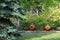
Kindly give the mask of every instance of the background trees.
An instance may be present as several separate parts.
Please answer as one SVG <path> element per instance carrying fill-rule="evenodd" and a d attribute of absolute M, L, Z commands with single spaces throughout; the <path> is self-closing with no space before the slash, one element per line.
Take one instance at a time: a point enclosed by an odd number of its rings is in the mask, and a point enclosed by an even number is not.
<path fill-rule="evenodd" d="M 17 19 L 17 20 L 20 19 L 25 19 L 25 15 L 24 17 L 25 14 L 23 10 L 22 12 L 22 8 L 20 6 L 20 0 L 0 0 L 0 30 L 1 28 L 0 33 L 0 40 L 10 40 L 8 39 L 13 40 L 14 39 L 17 40 L 16 36 L 17 38 L 19 34 L 20 35 L 18 32 L 18 28 L 17 28 L 15 24 L 14 26 L 14 24 L 11 20 L 12 17 L 14 19 L 12 20 Z M 13 37 L 14 37 L 15 38 L 13 38 Z"/>
<path fill-rule="evenodd" d="M 28 1 L 28 0 L 26 0 L 25 1 L 23 0 L 21 1 L 22 2 L 21 5 L 23 8 L 26 7 L 26 9 L 29 9 L 29 10 L 27 10 L 27 12 L 26 12 L 27 14 L 26 15 L 27 15 L 27 19 L 21 22 L 25 22 L 22 25 L 25 23 L 27 24 L 25 25 L 26 27 L 22 26 L 22 27 L 27 29 L 29 28 L 29 24 L 31 24 L 32 22 L 34 22 L 36 26 L 37 29 L 41 29 L 41 28 L 44 29 L 44 28 L 48 24 L 54 29 L 57 27 L 60 26 L 59 23 L 60 23 L 59 19 L 60 20 L 60 16 L 59 15 L 60 15 L 59 9 L 60 10 L 60 6 L 59 5 L 60 5 L 60 1 L 59 0 L 50 0 L 50 1 L 49 0 L 30 0 Z M 29 10 L 34 9 L 34 11 L 37 9 L 42 10 L 42 12 L 40 12 L 40 15 L 36 15 L 37 14 L 37 12 L 32 13 Z M 29 5 L 28 7 L 27 5 Z M 41 7 L 41 6 L 43 6 Z M 42 4 L 42 5 L 41 4 Z M 26 6 L 27 6 L 27 7 Z M 28 8 L 29 7 L 29 8 Z M 54 28 L 55 27 L 55 28 Z"/>

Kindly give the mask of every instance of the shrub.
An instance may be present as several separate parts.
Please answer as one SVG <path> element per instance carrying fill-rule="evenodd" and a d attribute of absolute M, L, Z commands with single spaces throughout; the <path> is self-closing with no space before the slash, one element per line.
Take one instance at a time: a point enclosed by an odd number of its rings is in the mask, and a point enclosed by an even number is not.
<path fill-rule="evenodd" d="M 59 19 L 60 17 L 59 16 L 60 15 L 58 11 L 57 13 L 55 12 L 56 14 L 54 14 L 53 12 L 50 12 L 49 14 L 48 13 L 42 13 L 41 15 L 35 15 L 35 14 L 27 13 L 26 17 L 27 16 L 27 19 L 26 20 L 23 20 L 21 21 L 22 22 L 22 26 L 21 27 L 22 29 L 25 29 L 25 30 L 29 29 L 29 27 L 31 23 L 34 23 L 35 24 L 35 28 L 36 30 L 44 30 L 45 29 L 45 27 L 47 24 L 51 26 L 51 29 L 55 29 L 56 31 L 57 27 L 59 27 L 60 26 L 60 19 Z M 57 15 L 58 15 L 58 18 Z M 56 17 L 57 17 L 57 18 Z M 56 19 L 55 19 L 56 18 Z"/>

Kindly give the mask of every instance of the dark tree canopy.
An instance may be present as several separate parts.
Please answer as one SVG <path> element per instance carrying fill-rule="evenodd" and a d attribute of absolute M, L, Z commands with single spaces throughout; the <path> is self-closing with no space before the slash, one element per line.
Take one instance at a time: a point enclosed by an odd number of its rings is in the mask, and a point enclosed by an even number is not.
<path fill-rule="evenodd" d="M 24 13 L 25 15 L 24 11 L 21 10 L 23 10 L 20 6 L 20 0 L 0 0 L 0 15 L 2 15 L 7 18 L 13 17 L 16 18 L 25 18 L 25 16 Z"/>
<path fill-rule="evenodd" d="M 12 34 L 12 36 L 17 35 L 18 36 L 17 34 L 19 34 L 18 31 L 15 25 L 10 21 L 10 18 L 17 18 L 18 19 L 19 18 L 19 19 L 25 19 L 25 13 L 24 13 L 24 10 L 20 7 L 20 0 L 0 0 L 0 28 L 1 30 L 0 30 L 0 39 L 3 39 L 4 40 L 6 39 L 6 40 L 9 40 L 9 39 L 12 40 L 11 35 L 9 35 L 10 32 Z M 8 38 L 9 36 L 10 38 Z M 2 35 L 4 35 L 2 36 Z M 5 37 L 3 38 L 3 37 Z M 4 39 L 4 38 L 6 38 Z M 16 33 L 16 34 L 15 34 Z M 2 37 L 2 38 L 1 38 Z M 16 37 L 15 37 L 16 38 Z M 16 40 L 17 40 L 17 39 Z"/>

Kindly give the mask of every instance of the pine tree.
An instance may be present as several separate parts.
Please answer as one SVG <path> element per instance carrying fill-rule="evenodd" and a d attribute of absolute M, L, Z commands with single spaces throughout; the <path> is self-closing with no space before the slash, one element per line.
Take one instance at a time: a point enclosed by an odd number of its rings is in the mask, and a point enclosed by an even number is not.
<path fill-rule="evenodd" d="M 13 24 L 10 19 L 11 18 L 24 19 L 25 19 L 25 14 L 21 7 L 20 6 L 20 0 L 0 0 L 0 40 L 14 40 L 12 39 L 19 40 L 17 38 L 20 34 L 18 32 L 16 25 Z"/>

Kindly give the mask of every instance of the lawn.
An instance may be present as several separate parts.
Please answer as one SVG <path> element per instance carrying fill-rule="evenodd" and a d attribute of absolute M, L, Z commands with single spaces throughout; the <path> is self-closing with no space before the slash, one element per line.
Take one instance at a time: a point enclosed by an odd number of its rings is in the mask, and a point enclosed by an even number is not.
<path fill-rule="evenodd" d="M 22 33 L 23 36 L 19 38 L 22 40 L 60 40 L 60 33 Z"/>

